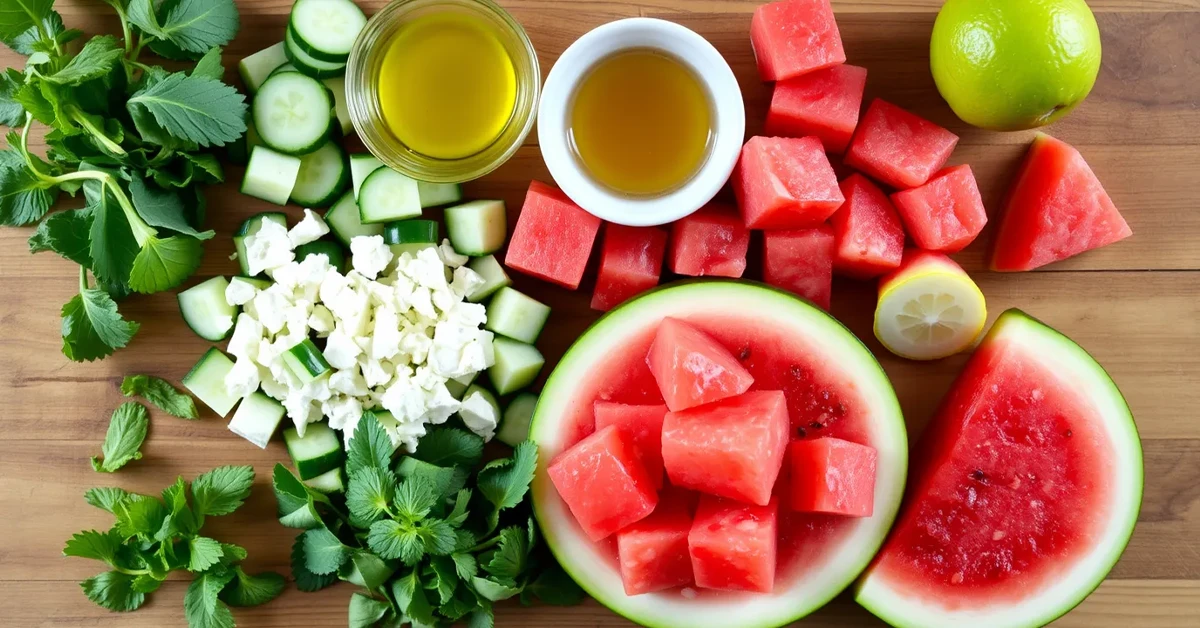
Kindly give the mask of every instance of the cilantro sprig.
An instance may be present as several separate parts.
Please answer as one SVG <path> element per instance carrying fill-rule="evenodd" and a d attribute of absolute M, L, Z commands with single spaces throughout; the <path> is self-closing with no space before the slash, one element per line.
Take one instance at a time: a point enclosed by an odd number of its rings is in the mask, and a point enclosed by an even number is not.
<path fill-rule="evenodd" d="M 203 251 L 202 242 L 214 234 L 204 229 L 204 186 L 224 180 L 220 163 L 210 149 L 237 140 L 245 131 L 246 98 L 222 81 L 221 48 L 235 36 L 240 21 L 233 0 L 105 0 L 120 16 L 123 36 L 95 35 L 73 53 L 68 46 L 83 34 L 64 25 L 51 0 L 17 0 L 0 7 L 0 41 L 28 57 L 23 71 L 12 67 L 0 74 L 0 125 L 8 126 L 7 148 L 0 152 L 0 225 L 39 225 L 29 242 L 31 252 L 52 251 L 80 266 L 79 292 L 62 307 L 63 354 L 75 361 L 101 360 L 129 343 L 140 326 L 121 317 L 116 303 L 129 293 L 155 293 L 178 287 L 198 269 Z M 173 72 L 139 60 L 146 48 L 164 57 L 197 61 L 192 70 Z M 29 150 L 29 134 L 36 123 L 49 127 L 45 159 Z M 84 207 L 49 213 L 64 194 L 75 197 L 83 189 Z"/>
<path fill-rule="evenodd" d="M 63 555 L 100 561 L 110 569 L 80 583 L 86 596 L 97 605 L 116 611 L 136 611 L 173 571 L 189 571 L 194 577 L 184 597 L 184 613 L 190 628 L 231 628 L 235 625 L 230 607 L 253 606 L 269 602 L 281 593 L 285 585 L 284 577 L 274 572 L 248 574 L 240 564 L 247 556 L 245 548 L 215 540 L 200 533 L 207 517 L 230 514 L 242 505 L 250 492 L 255 472 L 249 466 L 223 466 L 199 476 L 189 485 L 182 476 L 162 491 L 161 497 L 133 493 L 113 487 L 91 489 L 84 495 L 88 503 L 115 515 L 115 524 L 108 531 L 82 530 L 65 543 Z"/>
<path fill-rule="evenodd" d="M 419 442 L 416 454 L 396 457 L 392 444 L 376 417 L 368 411 L 349 442 L 345 470 L 349 479 L 344 502 L 309 488 L 283 465 L 276 465 L 273 482 L 280 520 L 285 526 L 302 529 L 293 546 L 291 560 L 294 580 L 302 591 L 317 591 L 343 579 L 361 588 L 349 600 L 349 625 L 353 628 L 402 625 L 447 626 L 460 621 L 473 628 L 493 627 L 493 603 L 517 597 L 527 605 L 537 598 L 549 604 L 568 605 L 582 601 L 583 593 L 542 546 L 528 503 L 528 491 L 539 459 L 536 443 L 521 442 L 509 457 L 482 464 L 484 440 L 466 430 L 444 426 L 435 428 Z"/>

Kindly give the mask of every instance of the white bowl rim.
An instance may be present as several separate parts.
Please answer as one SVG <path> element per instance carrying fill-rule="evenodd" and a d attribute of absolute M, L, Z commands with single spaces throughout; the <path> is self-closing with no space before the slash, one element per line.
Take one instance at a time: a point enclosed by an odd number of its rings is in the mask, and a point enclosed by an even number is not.
<path fill-rule="evenodd" d="M 712 200 L 727 182 L 739 158 L 745 134 L 745 108 L 740 87 L 728 63 L 712 44 L 695 32 L 677 23 L 653 18 L 627 18 L 607 23 L 588 32 L 569 46 L 554 64 L 543 87 L 538 119 L 538 139 L 543 158 L 555 182 L 566 195 L 588 212 L 604 220 L 628 226 L 649 226 L 665 224 L 691 214 Z M 568 109 L 578 84 L 597 62 L 618 52 L 636 48 L 649 48 L 664 51 L 687 65 L 706 87 L 713 104 L 715 133 L 707 160 L 691 179 L 675 190 L 655 197 L 633 197 L 622 195 L 593 180 L 572 152 L 568 138 Z"/>

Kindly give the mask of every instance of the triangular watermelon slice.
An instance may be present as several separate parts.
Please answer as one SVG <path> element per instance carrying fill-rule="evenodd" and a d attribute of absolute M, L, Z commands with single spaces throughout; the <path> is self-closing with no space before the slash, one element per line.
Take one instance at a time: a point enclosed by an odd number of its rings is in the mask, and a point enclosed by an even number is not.
<path fill-rule="evenodd" d="M 739 395 L 747 391 L 755 380 L 731 352 L 711 336 L 679 319 L 667 317 L 660 324 L 646 358 L 650 370 L 670 411 L 677 412 L 700 405 Z"/>
<path fill-rule="evenodd" d="M 990 268 L 997 271 L 1022 271 L 1029 270 L 1113 243 L 1132 235 L 1132 231 L 1081 154 L 1067 143 L 1040 133 L 1033 142 L 1010 193 L 995 241 Z"/>

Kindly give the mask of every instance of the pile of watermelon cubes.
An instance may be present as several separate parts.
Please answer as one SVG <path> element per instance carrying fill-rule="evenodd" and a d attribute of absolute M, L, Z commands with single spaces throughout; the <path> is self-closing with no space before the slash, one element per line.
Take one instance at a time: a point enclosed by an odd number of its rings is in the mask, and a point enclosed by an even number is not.
<path fill-rule="evenodd" d="M 859 119 L 868 70 L 849 64 L 829 0 L 787 0 L 759 6 L 753 17 L 750 34 L 761 79 L 775 84 L 763 135 L 748 139 L 730 181 L 738 207 L 715 202 L 663 229 L 606 225 L 592 307 L 604 311 L 658 284 L 665 254 L 669 271 L 682 276 L 743 277 L 753 230 L 763 230 L 763 280 L 829 309 L 833 274 L 861 280 L 877 278 L 900 267 L 906 246 L 947 255 L 958 252 L 977 238 L 989 220 L 970 165 L 945 166 L 960 138 L 948 130 L 881 98 L 871 102 Z M 1011 189 L 995 240 L 991 268 L 1000 271 L 1030 270 L 1125 238 L 1133 233 L 1078 150 L 1043 133 L 1034 142 Z M 507 266 L 574 290 L 583 277 L 601 221 L 578 207 L 556 188 L 534 181 L 509 246 Z M 854 172 L 838 181 L 830 154 Z"/>
<path fill-rule="evenodd" d="M 587 537 L 598 542 L 615 535 L 620 570 L 627 595 L 636 595 L 681 587 L 770 593 L 774 588 L 779 509 L 857 517 L 872 515 L 876 474 L 876 451 L 871 447 L 833 438 L 789 442 L 789 415 L 783 391 L 749 391 L 755 379 L 723 344 L 685 321 L 667 317 L 660 323 L 646 358 L 666 405 L 628 405 L 598 400 L 594 406 L 595 431 L 553 460 L 547 474 Z M 786 463 L 789 481 L 781 491 L 775 487 Z"/>

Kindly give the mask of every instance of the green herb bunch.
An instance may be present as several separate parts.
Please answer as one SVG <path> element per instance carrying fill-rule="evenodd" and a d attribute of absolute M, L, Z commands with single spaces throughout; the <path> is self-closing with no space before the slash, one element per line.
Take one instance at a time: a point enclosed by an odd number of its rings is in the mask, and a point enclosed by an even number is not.
<path fill-rule="evenodd" d="M 51 0 L 5 0 L 0 6 L 0 40 L 28 58 L 23 72 L 12 67 L 0 74 L 0 125 L 11 127 L 7 149 L 0 151 L 0 224 L 18 226 L 41 222 L 29 242 L 31 252 L 52 251 L 80 265 L 79 292 L 62 309 L 63 353 L 75 362 L 104 358 L 128 343 L 140 326 L 121 317 L 115 302 L 132 292 L 148 294 L 176 288 L 195 272 L 202 258 L 202 242 L 215 234 L 202 230 L 205 210 L 203 187 L 224 180 L 221 166 L 212 149 L 240 139 L 245 131 L 246 98 L 224 82 L 220 48 L 235 36 L 240 22 L 233 0 L 105 0 L 120 16 L 123 34 L 93 36 L 74 53 L 69 50 L 82 33 L 64 25 Z M 198 60 L 190 70 L 174 72 L 139 60 L 145 48 L 169 58 Z M 30 131 L 35 122 L 46 125 L 47 158 L 29 152 Z M 75 196 L 83 188 L 85 206 L 47 214 L 63 192 Z"/>
<path fill-rule="evenodd" d="M 273 481 L 281 524 L 306 530 L 295 540 L 292 555 L 293 577 L 301 591 L 316 591 L 342 579 L 365 589 L 352 595 L 349 606 L 350 628 L 378 626 L 446 626 L 462 620 L 471 628 L 489 628 L 494 625 L 493 603 L 518 596 L 526 604 L 536 598 L 551 604 L 576 604 L 584 595 L 541 546 L 526 497 L 537 463 L 537 446 L 531 442 L 520 443 L 510 458 L 495 460 L 480 467 L 484 441 L 470 432 L 452 427 L 436 427 L 420 441 L 416 455 L 393 458 L 392 443 L 372 412 L 365 413 L 349 444 L 345 469 L 349 480 L 344 504 L 306 486 L 282 464 L 275 467 Z"/>
<path fill-rule="evenodd" d="M 163 491 L 160 498 L 111 487 L 93 488 L 84 495 L 88 503 L 115 515 L 115 525 L 107 531 L 87 530 L 76 534 L 65 544 L 64 555 L 103 561 L 111 569 L 80 583 L 89 600 L 112 611 L 134 611 L 144 604 L 148 595 L 158 589 L 171 571 L 186 570 L 194 575 L 184 597 L 184 612 L 190 628 L 232 628 L 235 624 L 229 606 L 254 606 L 273 600 L 285 587 L 285 577 L 273 572 L 248 575 L 239 564 L 247 555 L 246 549 L 199 534 L 207 517 L 231 514 L 241 506 L 249 494 L 255 473 L 250 466 L 223 466 L 198 476 L 190 485 L 181 477 Z"/>

